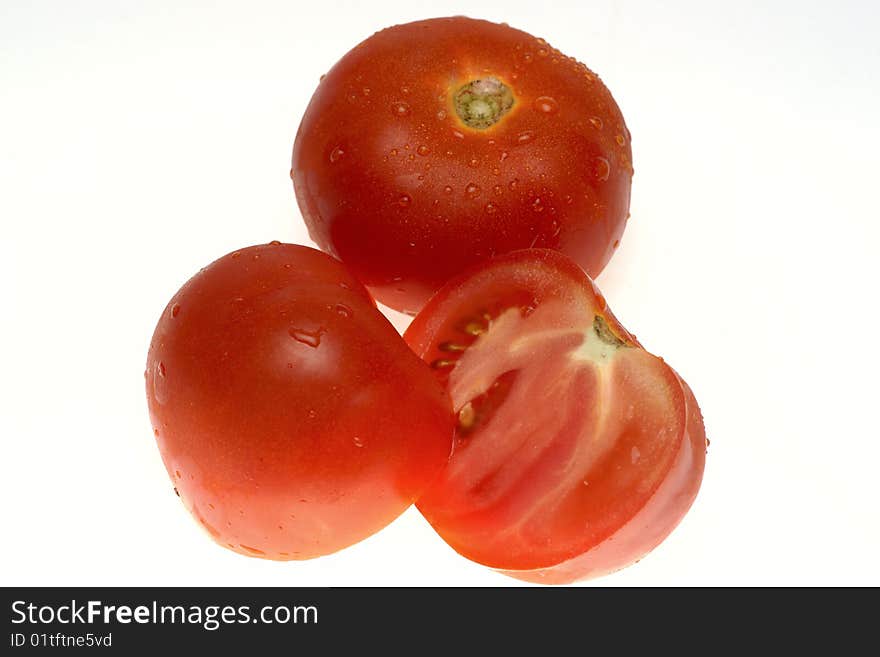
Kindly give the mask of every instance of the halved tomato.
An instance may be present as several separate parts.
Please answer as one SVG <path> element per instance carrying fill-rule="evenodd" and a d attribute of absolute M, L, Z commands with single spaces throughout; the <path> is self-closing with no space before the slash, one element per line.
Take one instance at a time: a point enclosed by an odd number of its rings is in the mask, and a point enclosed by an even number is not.
<path fill-rule="evenodd" d="M 430 365 L 449 391 L 458 420 L 453 457 L 441 477 L 418 502 L 418 507 L 439 534 L 460 554 L 519 579 L 549 583 L 564 583 L 617 570 L 641 558 L 661 542 L 681 520 L 697 495 L 704 468 L 706 439 L 701 415 L 691 389 L 662 359 L 648 353 L 614 317 L 594 284 L 578 266 L 558 252 L 536 249 L 510 253 L 483 264 L 447 284 L 429 302 L 405 333 L 406 342 Z"/>

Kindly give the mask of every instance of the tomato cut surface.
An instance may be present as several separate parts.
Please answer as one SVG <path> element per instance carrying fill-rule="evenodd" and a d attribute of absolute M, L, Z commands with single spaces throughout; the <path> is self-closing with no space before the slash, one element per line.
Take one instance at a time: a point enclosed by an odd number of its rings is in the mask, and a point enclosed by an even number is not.
<path fill-rule="evenodd" d="M 700 413 L 690 389 L 670 367 L 647 351 L 619 324 L 588 277 L 567 258 L 549 250 L 527 250 L 501 256 L 449 283 L 432 299 L 408 329 L 405 338 L 449 389 L 458 423 L 452 459 L 436 484 L 419 500 L 418 507 L 441 536 L 462 555 L 522 579 L 552 583 L 599 575 L 626 566 L 651 550 L 677 525 L 697 494 L 705 464 L 705 437 Z"/>
<path fill-rule="evenodd" d="M 159 450 L 176 491 L 192 514 L 218 543 L 245 555 L 276 559 L 305 559 L 337 551 L 381 529 L 412 503 L 446 463 L 451 447 L 453 424 L 448 397 L 427 366 L 412 354 L 390 323 L 380 314 L 366 290 L 338 261 L 315 249 L 275 243 L 242 249 L 217 260 L 190 279 L 170 301 L 158 322 L 149 350 L 146 374 L 147 401 Z"/>
<path fill-rule="evenodd" d="M 581 63 L 551 47 L 545 40 L 506 25 L 460 17 L 425 20 L 391 27 L 374 34 L 342 57 L 320 82 L 300 123 L 293 150 L 291 174 L 297 201 L 314 242 L 346 263 L 383 304 L 414 314 L 448 278 L 494 255 L 535 246 L 563 251 L 596 277 L 618 246 L 628 215 L 633 170 L 630 134 L 614 98 L 598 76 Z"/>

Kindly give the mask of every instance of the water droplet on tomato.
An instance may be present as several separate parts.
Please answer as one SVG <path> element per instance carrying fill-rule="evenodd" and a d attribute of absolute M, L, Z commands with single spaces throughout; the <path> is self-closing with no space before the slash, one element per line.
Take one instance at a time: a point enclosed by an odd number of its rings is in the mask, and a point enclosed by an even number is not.
<path fill-rule="evenodd" d="M 427 156 L 430 152 L 430 148 L 425 145 L 422 145 L 418 146 L 417 151 L 418 155 L 423 156 Z"/>
<path fill-rule="evenodd" d="M 343 317 L 348 318 L 352 316 L 352 310 L 347 306 L 343 304 L 336 304 L 335 309 L 336 313 Z"/>
<path fill-rule="evenodd" d="M 320 345 L 322 330 L 315 331 L 311 331 L 295 328 L 289 328 L 289 335 L 297 341 L 310 347 L 316 348 Z"/>
<path fill-rule="evenodd" d="M 457 139 L 464 139 L 465 135 L 461 132 L 457 130 L 453 129 L 452 132 L 453 137 Z"/>
<path fill-rule="evenodd" d="M 626 142 L 624 136 L 620 134 L 619 134 L 615 136 L 615 139 L 619 146 L 624 146 Z"/>
<path fill-rule="evenodd" d="M 596 177 L 601 181 L 607 181 L 610 175 L 610 164 L 606 158 L 600 157 L 596 157 L 594 160 L 596 165 L 594 172 Z"/>
<path fill-rule="evenodd" d="M 364 441 L 360 437 L 356 436 L 353 437 L 353 442 L 356 447 L 360 448 L 364 447 Z"/>
<path fill-rule="evenodd" d="M 466 194 L 471 198 L 475 198 L 480 195 L 481 191 L 480 187 L 474 183 L 469 183 L 465 189 Z"/>
<path fill-rule="evenodd" d="M 530 131 L 524 131 L 518 135 L 516 140 L 518 144 L 525 144 L 531 142 L 535 137 L 534 132 Z"/>
<path fill-rule="evenodd" d="M 538 197 L 533 200 L 531 207 L 533 212 L 539 213 L 544 211 L 545 207 L 541 198 Z"/>
<path fill-rule="evenodd" d="M 485 208 L 485 212 L 488 214 L 493 214 L 497 211 L 497 207 L 492 203 L 491 202 L 486 204 Z"/>
<path fill-rule="evenodd" d="M 518 179 L 512 179 L 508 184 L 508 186 L 511 191 L 515 190 L 518 184 Z"/>
<path fill-rule="evenodd" d="M 448 185 L 444 187 L 444 192 L 447 194 L 452 194 L 454 190 L 453 189 L 451 186 Z"/>
<path fill-rule="evenodd" d="M 589 117 L 589 121 L 596 129 L 600 130 L 603 128 L 603 124 L 602 119 L 596 116 Z"/>
<path fill-rule="evenodd" d="M 410 205 L 412 200 L 410 196 L 405 193 L 398 198 L 397 202 L 400 207 L 404 208 L 408 208 Z"/>
<path fill-rule="evenodd" d="M 549 53 L 548 49 L 544 47 L 540 48 L 536 51 L 539 57 L 546 57 Z"/>
<path fill-rule="evenodd" d="M 337 146 L 331 152 L 329 156 L 329 160 L 331 163 L 335 163 L 341 159 L 345 151 L 341 147 Z"/>
<path fill-rule="evenodd" d="M 316 418 L 317 417 L 317 413 L 315 409 L 310 409 L 308 412 L 308 417 L 312 419 Z"/>
<path fill-rule="evenodd" d="M 634 466 L 640 459 L 640 451 L 637 446 L 633 446 L 631 450 L 631 462 Z"/>
<path fill-rule="evenodd" d="M 477 168 L 479 165 L 479 161 L 475 158 L 469 159 L 468 166 L 472 168 Z"/>
<path fill-rule="evenodd" d="M 503 187 L 500 185 L 495 185 L 493 188 L 493 192 L 497 195 L 499 196 L 503 194 Z"/>
<path fill-rule="evenodd" d="M 405 102 L 400 101 L 392 104 L 392 113 L 396 116 L 400 117 L 404 117 L 408 116 L 411 112 L 411 108 L 409 104 Z"/>
<path fill-rule="evenodd" d="M 166 375 L 166 369 L 163 363 L 161 361 L 158 365 L 157 371 L 159 376 L 164 378 Z"/>
<path fill-rule="evenodd" d="M 549 96 L 539 96 L 533 102 L 533 108 L 540 113 L 548 114 L 552 114 L 558 111 L 558 102 L 553 98 Z"/>
<path fill-rule="evenodd" d="M 230 254 L 231 259 L 232 258 L 237 258 L 241 255 L 241 251 L 237 251 Z"/>
<path fill-rule="evenodd" d="M 371 92 L 371 89 L 368 87 L 363 87 L 362 90 L 362 94 L 365 96 L 369 96 Z"/>
<path fill-rule="evenodd" d="M 439 110 L 436 115 L 436 118 L 441 121 L 445 119 L 447 115 L 446 111 L 442 110 Z"/>
<path fill-rule="evenodd" d="M 175 304 L 172 308 L 171 313 L 172 318 L 177 317 L 180 311 L 180 306 L 179 304 Z"/>

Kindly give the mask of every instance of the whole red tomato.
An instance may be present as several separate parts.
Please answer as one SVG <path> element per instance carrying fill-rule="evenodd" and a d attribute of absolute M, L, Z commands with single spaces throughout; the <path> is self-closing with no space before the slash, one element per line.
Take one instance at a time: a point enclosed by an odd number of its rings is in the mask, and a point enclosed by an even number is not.
<path fill-rule="evenodd" d="M 415 500 L 448 459 L 454 428 L 448 398 L 428 367 L 416 357 L 377 309 L 364 287 L 330 256 L 306 247 L 275 243 L 243 249 L 222 257 L 191 278 L 170 301 L 156 327 L 147 359 L 146 388 L 150 415 L 163 461 L 184 504 L 217 542 L 243 554 L 274 559 L 304 559 L 334 552 L 370 535 L 390 522 Z"/>
<path fill-rule="evenodd" d="M 681 520 L 697 494 L 704 470 L 706 439 L 701 415 L 691 389 L 663 360 L 648 353 L 615 319 L 598 290 L 575 263 L 550 250 L 529 250 L 503 255 L 449 282 L 433 297 L 407 330 L 405 340 L 434 370 L 451 394 L 458 424 L 451 461 L 441 476 L 416 504 L 438 533 L 462 555 L 521 579 L 549 583 L 562 583 L 615 571 L 641 558 L 663 540 Z"/>
<path fill-rule="evenodd" d="M 503 24 L 458 17 L 419 21 L 382 30 L 351 50 L 322 79 L 304 115 L 294 145 L 291 172 L 297 199 L 311 236 L 322 249 L 342 259 L 384 304 L 412 314 L 448 279 L 469 266 L 494 255 L 529 247 L 551 248 L 568 254 L 593 277 L 603 269 L 619 242 L 628 214 L 632 169 L 629 131 L 608 89 L 586 66 L 552 48 L 543 40 Z"/>

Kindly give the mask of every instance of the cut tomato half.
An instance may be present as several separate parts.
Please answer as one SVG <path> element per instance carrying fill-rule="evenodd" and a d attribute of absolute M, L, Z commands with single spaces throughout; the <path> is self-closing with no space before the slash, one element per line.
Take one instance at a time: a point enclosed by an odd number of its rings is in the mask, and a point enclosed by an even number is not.
<path fill-rule="evenodd" d="M 640 559 L 667 536 L 690 508 L 699 488 L 705 463 L 705 435 L 700 411 L 689 387 L 662 359 L 648 353 L 614 317 L 596 287 L 577 265 L 555 251 L 536 249 L 502 255 L 448 283 L 431 300 L 406 331 L 405 340 L 432 368 L 449 391 L 458 420 L 452 459 L 439 479 L 418 502 L 418 508 L 441 536 L 463 556 L 524 580 L 558 584 L 611 572 Z"/>

